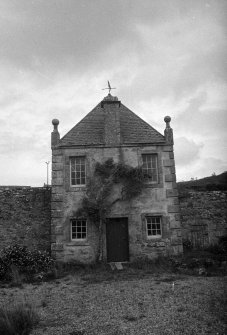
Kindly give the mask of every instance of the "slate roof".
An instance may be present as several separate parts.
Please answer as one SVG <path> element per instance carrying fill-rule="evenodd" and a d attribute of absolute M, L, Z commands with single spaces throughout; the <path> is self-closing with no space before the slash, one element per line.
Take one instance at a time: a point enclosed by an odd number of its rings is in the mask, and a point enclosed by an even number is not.
<path fill-rule="evenodd" d="M 60 146 L 80 146 L 105 145 L 104 137 L 105 121 L 105 109 L 101 107 L 101 102 L 89 113 L 77 124 L 60 140 Z M 165 143 L 165 138 L 160 133 L 139 117 L 125 106 L 122 103 L 119 108 L 120 122 L 121 144 L 145 144 L 149 143 L 153 144 L 158 143 Z"/>

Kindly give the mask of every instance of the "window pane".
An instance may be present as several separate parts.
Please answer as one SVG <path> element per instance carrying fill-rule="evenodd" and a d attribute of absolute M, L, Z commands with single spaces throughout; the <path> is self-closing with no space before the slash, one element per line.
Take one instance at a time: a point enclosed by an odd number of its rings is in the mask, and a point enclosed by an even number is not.
<path fill-rule="evenodd" d="M 71 185 L 85 185 L 86 183 L 86 172 L 85 157 L 72 157 L 71 159 L 70 157 L 71 165 Z"/>
<path fill-rule="evenodd" d="M 161 236 L 161 217 L 152 216 L 148 216 L 147 218 L 146 216 L 147 228 L 147 236 Z"/>
<path fill-rule="evenodd" d="M 146 154 L 142 155 L 142 160 L 143 162 L 142 169 L 146 178 L 153 182 L 157 182 L 158 180 L 157 162 L 157 155 L 155 154 Z"/>
<path fill-rule="evenodd" d="M 85 239 L 87 238 L 87 224 L 86 220 L 77 220 L 73 219 L 75 220 L 71 220 L 71 233 L 72 239 L 76 240 Z"/>

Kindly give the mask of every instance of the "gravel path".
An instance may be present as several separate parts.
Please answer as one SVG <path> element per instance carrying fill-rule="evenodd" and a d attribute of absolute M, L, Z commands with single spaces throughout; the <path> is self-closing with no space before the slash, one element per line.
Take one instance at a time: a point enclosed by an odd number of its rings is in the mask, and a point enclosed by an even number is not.
<path fill-rule="evenodd" d="M 0 305 L 26 299 L 36 305 L 41 318 L 38 328 L 33 330 L 32 335 L 103 335 L 126 335 L 131 334 L 143 335 L 148 334 L 153 335 L 212 334 L 225 334 L 226 305 L 227 300 L 225 296 L 226 284 L 226 277 L 203 277 L 164 275 L 156 276 L 148 275 L 143 278 L 123 278 L 116 281 L 116 277 L 107 281 L 101 281 L 91 274 L 86 276 L 72 275 L 57 281 L 43 283 L 39 285 L 24 285 L 24 289 L 14 288 L 1 288 Z"/>

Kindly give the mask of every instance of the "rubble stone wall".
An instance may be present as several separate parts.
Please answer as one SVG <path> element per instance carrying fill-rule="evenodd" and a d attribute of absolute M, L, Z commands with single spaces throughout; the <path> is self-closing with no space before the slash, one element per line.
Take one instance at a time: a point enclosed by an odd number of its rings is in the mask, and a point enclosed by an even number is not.
<path fill-rule="evenodd" d="M 227 234 L 227 191 L 193 191 L 183 190 L 180 194 L 181 221 L 182 223 L 182 235 L 183 241 L 188 240 L 192 243 L 194 248 L 203 247 L 217 243 L 220 236 L 223 236 Z"/>
<path fill-rule="evenodd" d="M 50 251 L 50 221 L 51 189 L 46 187 L 9 186 L 8 186 L 0 186 L 0 249 L 1 249 L 11 244 L 17 243 L 21 245 L 25 245 L 32 249 L 35 248 L 42 250 Z"/>

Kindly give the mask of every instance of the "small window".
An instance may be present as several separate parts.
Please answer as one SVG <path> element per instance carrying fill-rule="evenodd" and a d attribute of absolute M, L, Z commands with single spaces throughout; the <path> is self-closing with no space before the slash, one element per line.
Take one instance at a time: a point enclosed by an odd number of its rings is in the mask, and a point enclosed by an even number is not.
<path fill-rule="evenodd" d="M 72 219 L 71 222 L 71 239 L 74 240 L 83 240 L 87 239 L 87 221 L 84 219 Z"/>
<path fill-rule="evenodd" d="M 146 219 L 146 224 L 147 234 L 148 238 L 160 238 L 162 236 L 161 221 L 161 217 L 157 216 L 147 216 Z"/>
<path fill-rule="evenodd" d="M 86 183 L 86 164 L 85 157 L 83 156 L 79 157 L 73 157 L 70 159 L 71 175 L 71 185 L 74 186 L 81 185 L 85 185 Z"/>
<path fill-rule="evenodd" d="M 143 172 L 146 179 L 151 182 L 158 182 L 158 175 L 157 158 L 157 154 L 143 154 L 142 157 L 143 164 L 142 167 Z"/>

